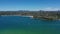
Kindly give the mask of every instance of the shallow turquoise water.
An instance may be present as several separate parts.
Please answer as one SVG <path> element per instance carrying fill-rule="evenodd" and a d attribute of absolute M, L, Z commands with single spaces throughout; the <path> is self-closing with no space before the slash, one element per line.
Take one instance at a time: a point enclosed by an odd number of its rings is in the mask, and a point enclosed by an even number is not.
<path fill-rule="evenodd" d="M 39 19 L 26 17 L 16 16 L 1 16 L 0 19 L 0 34 L 60 34 L 60 21 L 58 20 L 56 20 L 52 21 Z"/>

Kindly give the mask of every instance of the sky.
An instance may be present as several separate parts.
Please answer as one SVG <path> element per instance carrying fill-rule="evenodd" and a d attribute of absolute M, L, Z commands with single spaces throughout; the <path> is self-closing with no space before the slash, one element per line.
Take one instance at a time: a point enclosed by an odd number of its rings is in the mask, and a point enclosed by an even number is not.
<path fill-rule="evenodd" d="M 0 0 L 0 11 L 7 11 L 12 10 L 10 11 L 14 10 L 12 11 L 21 10 L 60 10 L 60 0 Z"/>

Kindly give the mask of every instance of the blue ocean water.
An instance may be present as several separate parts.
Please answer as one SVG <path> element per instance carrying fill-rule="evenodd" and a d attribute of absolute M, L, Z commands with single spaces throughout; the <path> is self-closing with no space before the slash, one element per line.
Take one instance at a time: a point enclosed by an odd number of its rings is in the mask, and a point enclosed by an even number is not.
<path fill-rule="evenodd" d="M 0 34 L 60 34 L 60 21 L 58 20 L 52 20 L 54 21 L 50 20 L 46 20 L 34 18 L 28 17 L 16 16 L 0 16 Z"/>

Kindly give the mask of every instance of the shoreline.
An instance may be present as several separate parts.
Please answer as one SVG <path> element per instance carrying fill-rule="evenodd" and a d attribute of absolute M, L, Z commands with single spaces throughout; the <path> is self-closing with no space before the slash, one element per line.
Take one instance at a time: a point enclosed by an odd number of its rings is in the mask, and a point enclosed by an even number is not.
<path fill-rule="evenodd" d="M 0 15 L 3 16 L 17 16 L 28 17 L 32 17 L 33 19 L 33 16 L 29 16 L 21 15 Z"/>
<path fill-rule="evenodd" d="M 40 17 L 36 16 L 24 15 L 0 15 L 3 16 L 17 16 L 26 17 L 35 18 L 39 18 L 37 19 L 41 18 L 45 20 L 60 20 L 60 19 L 59 19 L 54 18 L 56 19 L 52 18 Z"/>

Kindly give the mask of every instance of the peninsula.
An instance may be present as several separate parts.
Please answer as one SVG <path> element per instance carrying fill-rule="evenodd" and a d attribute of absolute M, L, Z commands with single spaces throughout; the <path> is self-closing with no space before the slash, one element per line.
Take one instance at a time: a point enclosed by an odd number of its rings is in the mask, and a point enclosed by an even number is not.
<path fill-rule="evenodd" d="M 42 11 L 44 10 L 36 11 L 30 11 L 21 10 L 17 11 L 0 11 L 0 15 L 2 16 L 3 15 L 8 15 L 6 16 L 12 15 L 13 17 L 13 15 L 26 16 L 33 16 L 33 18 L 39 18 L 51 20 L 55 20 L 60 19 L 60 11 L 59 10 L 57 11 Z"/>

